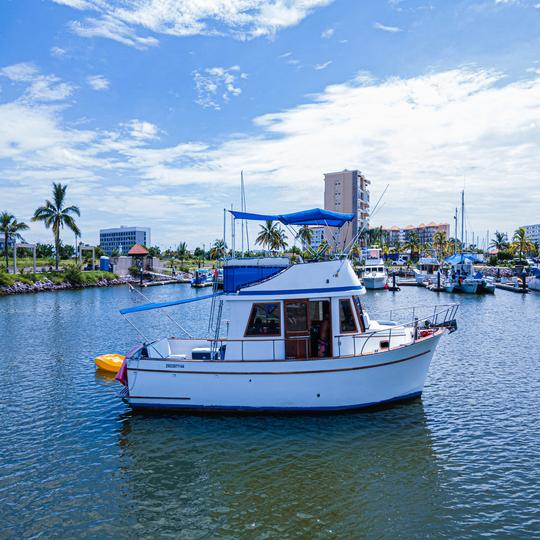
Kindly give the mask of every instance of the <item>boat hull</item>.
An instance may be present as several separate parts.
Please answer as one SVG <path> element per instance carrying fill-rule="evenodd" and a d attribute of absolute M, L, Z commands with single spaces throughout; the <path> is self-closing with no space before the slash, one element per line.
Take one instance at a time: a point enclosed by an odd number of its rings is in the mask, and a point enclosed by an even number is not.
<path fill-rule="evenodd" d="M 408 346 L 378 353 L 355 357 L 328 359 L 280 361 L 185 361 L 142 359 L 129 359 L 127 364 L 128 378 L 128 391 L 125 399 L 134 408 L 174 409 L 269 412 L 281 411 L 314 412 L 358 409 L 421 396 L 431 360 L 440 337 L 439 333 Z"/>
<path fill-rule="evenodd" d="M 363 276 L 363 283 L 366 289 L 382 289 L 385 287 L 387 279 L 386 276 L 381 276 L 373 277 Z"/>
<path fill-rule="evenodd" d="M 460 292 L 468 294 L 476 294 L 478 286 L 477 282 L 469 283 L 464 282 L 464 283 L 454 285 L 454 292 Z"/>
<path fill-rule="evenodd" d="M 540 278 L 536 277 L 532 277 L 534 278 L 529 278 L 527 282 L 527 285 L 530 290 L 539 291 L 540 291 Z"/>

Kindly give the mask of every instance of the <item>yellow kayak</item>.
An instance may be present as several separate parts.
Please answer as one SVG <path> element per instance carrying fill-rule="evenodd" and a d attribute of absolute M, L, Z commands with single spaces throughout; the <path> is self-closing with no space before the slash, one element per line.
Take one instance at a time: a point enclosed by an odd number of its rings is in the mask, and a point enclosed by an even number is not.
<path fill-rule="evenodd" d="M 119 354 L 106 354 L 95 357 L 95 363 L 97 368 L 110 372 L 117 373 L 121 366 L 125 357 Z"/>

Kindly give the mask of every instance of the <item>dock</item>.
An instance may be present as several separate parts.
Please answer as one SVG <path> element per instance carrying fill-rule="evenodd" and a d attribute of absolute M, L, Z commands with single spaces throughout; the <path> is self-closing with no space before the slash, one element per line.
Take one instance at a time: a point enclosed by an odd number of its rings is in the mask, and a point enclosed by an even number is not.
<path fill-rule="evenodd" d="M 166 279 L 168 280 L 164 280 L 144 282 L 141 284 L 139 284 L 139 286 L 144 288 L 148 287 L 165 285 L 172 284 L 186 283 L 186 281 L 182 279 Z"/>
<path fill-rule="evenodd" d="M 530 292 L 529 291 L 528 287 L 522 287 L 521 285 L 517 287 L 514 285 L 500 283 L 496 283 L 495 285 L 497 289 L 500 289 L 516 293 L 526 294 Z"/>

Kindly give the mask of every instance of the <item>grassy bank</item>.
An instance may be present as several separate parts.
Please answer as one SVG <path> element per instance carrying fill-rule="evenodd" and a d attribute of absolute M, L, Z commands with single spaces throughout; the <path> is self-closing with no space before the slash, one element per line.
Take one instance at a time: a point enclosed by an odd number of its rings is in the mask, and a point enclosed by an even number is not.
<path fill-rule="evenodd" d="M 62 271 L 56 272 L 48 272 L 36 274 L 30 273 L 19 275 L 8 274 L 4 272 L 0 272 L 0 287 L 12 287 L 17 283 L 21 283 L 27 285 L 34 285 L 38 283 L 50 283 L 57 285 L 68 284 L 75 287 L 80 286 L 92 286 L 103 280 L 111 281 L 118 278 L 116 275 L 110 272 L 98 271 L 92 271 L 84 272 L 76 267 L 71 267 Z"/>

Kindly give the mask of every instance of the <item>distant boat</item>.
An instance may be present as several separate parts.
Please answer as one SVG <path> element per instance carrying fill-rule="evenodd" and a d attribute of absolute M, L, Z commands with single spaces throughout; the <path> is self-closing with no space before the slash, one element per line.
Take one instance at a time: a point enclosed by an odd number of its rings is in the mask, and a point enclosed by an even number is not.
<path fill-rule="evenodd" d="M 532 275 L 527 279 L 527 285 L 530 290 L 539 291 L 540 291 L 540 268 L 532 268 L 531 271 Z"/>
<path fill-rule="evenodd" d="M 437 272 L 440 270 L 441 264 L 437 258 L 431 257 L 424 257 L 420 258 L 414 271 L 416 281 L 418 285 L 422 285 L 426 282 L 430 281 L 432 282 L 436 281 L 437 277 Z"/>
<path fill-rule="evenodd" d="M 192 287 L 199 288 L 207 287 L 212 286 L 214 281 L 213 276 L 213 271 L 206 269 L 202 268 L 196 270 L 194 276 L 191 281 Z"/>
<path fill-rule="evenodd" d="M 387 282 L 388 274 L 383 261 L 380 256 L 380 249 L 370 249 L 367 253 L 367 258 L 364 266 L 362 270 L 362 281 L 366 289 L 383 289 Z"/>

